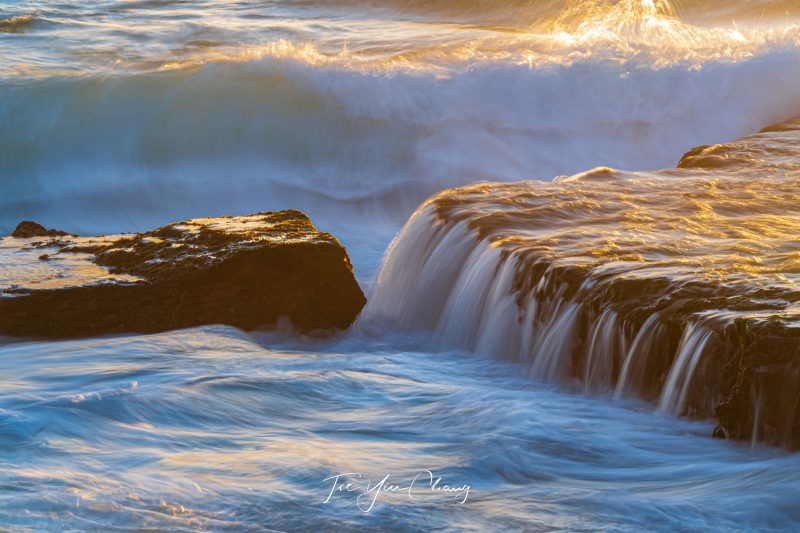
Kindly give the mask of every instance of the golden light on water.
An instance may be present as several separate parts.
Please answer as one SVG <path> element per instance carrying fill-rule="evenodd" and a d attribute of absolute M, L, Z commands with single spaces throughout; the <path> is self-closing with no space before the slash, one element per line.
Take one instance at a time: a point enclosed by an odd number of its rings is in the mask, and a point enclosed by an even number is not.
<path fill-rule="evenodd" d="M 23 530 L 305 531 L 756 530 L 766 524 L 790 532 L 800 521 L 797 456 L 761 449 L 761 443 L 800 449 L 800 121 L 800 14 L 799 0 L 208 0 L 0 1 L 0 230 L 0 264 L 0 525 Z M 476 490 L 470 500 L 387 491 L 371 515 L 358 506 L 359 491 L 330 484 L 330 479 L 403 481 L 427 469 Z"/>
<path fill-rule="evenodd" d="M 346 20 L 319 24 L 323 31 L 304 39 L 282 37 L 287 33 L 307 33 L 305 20 L 281 20 L 261 30 L 257 42 L 243 43 L 196 39 L 164 56 L 149 54 L 144 60 L 136 54 L 123 54 L 112 62 L 110 70 L 134 69 L 144 71 L 172 70 L 215 62 L 250 62 L 261 59 L 295 61 L 314 66 L 377 72 L 436 72 L 446 75 L 467 65 L 479 67 L 503 62 L 534 67 L 567 65 L 591 59 L 665 67 L 682 64 L 693 68 L 709 61 L 740 61 L 777 45 L 793 46 L 800 42 L 800 27 L 790 22 L 767 23 L 762 15 L 755 23 L 739 19 L 736 15 L 707 21 L 702 15 L 705 11 L 699 3 L 661 0 L 567 0 L 560 2 L 513 2 L 501 6 L 465 5 L 455 1 L 431 4 L 412 2 L 402 3 L 407 16 L 382 22 L 382 27 Z M 210 8 L 204 14 L 204 24 L 224 29 L 234 35 L 259 29 L 231 18 L 227 10 Z M 77 54 L 91 63 L 108 64 L 109 51 L 107 39 L 100 42 L 96 51 L 90 45 Z M 42 74 L 41 67 L 20 58 L 0 69 L 26 76 Z M 144 24 L 140 31 L 159 36 L 180 30 L 177 22 L 161 22 Z M 119 23 L 98 21 L 92 29 L 118 35 L 125 30 Z M 72 76 L 96 72 L 96 67 L 88 71 L 77 69 L 60 70 L 59 74 Z M 438 14 L 438 19 L 422 19 L 421 13 Z M 26 24 L 37 23 L 27 17 Z"/>
<path fill-rule="evenodd" d="M 685 21 L 672 3 L 665 0 L 623 0 L 618 2 L 570 0 L 555 16 L 536 18 L 510 32 L 501 27 L 471 25 L 418 23 L 412 20 L 392 22 L 391 35 L 379 49 L 367 44 L 377 37 L 369 32 L 356 32 L 346 41 L 324 45 L 278 40 L 264 45 L 232 50 L 207 50 L 182 60 L 165 63 L 160 69 L 172 69 L 216 61 L 250 61 L 267 58 L 302 62 L 310 65 L 370 71 L 439 72 L 445 74 L 463 64 L 479 66 L 505 62 L 533 67 L 567 65 L 590 59 L 603 59 L 616 62 L 643 62 L 651 67 L 661 68 L 681 64 L 694 68 L 710 61 L 733 62 L 748 58 L 781 43 L 792 45 L 800 43 L 800 27 L 791 25 L 783 27 L 741 27 L 735 20 L 709 26 L 698 26 Z"/>

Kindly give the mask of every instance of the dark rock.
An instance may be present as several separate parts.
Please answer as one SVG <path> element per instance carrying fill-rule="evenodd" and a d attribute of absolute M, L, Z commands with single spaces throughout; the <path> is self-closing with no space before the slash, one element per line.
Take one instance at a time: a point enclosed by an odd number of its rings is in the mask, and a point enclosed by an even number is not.
<path fill-rule="evenodd" d="M 38 279 L 0 290 L 0 335 L 35 337 L 74 337 L 129 332 L 147 333 L 212 324 L 225 324 L 248 330 L 273 327 L 285 317 L 299 333 L 349 328 L 366 301 L 354 277 L 350 260 L 344 248 L 332 235 L 318 231 L 305 214 L 296 210 L 243 216 L 188 220 L 142 234 L 92 238 L 69 237 L 53 241 L 48 264 L 65 267 L 52 283 Z"/>
<path fill-rule="evenodd" d="M 715 436 L 800 449 L 800 206 L 800 123 L 799 119 L 726 144 L 699 147 L 687 153 L 678 169 L 637 173 L 600 168 L 552 182 L 482 183 L 442 192 L 427 201 L 410 220 L 389 252 L 364 320 L 390 320 L 397 327 L 435 330 L 439 342 L 525 363 L 527 373 L 540 380 L 558 380 L 598 392 L 637 396 L 655 402 L 662 412 L 718 421 Z"/>
<path fill-rule="evenodd" d="M 19 224 L 11 235 L 12 237 L 19 238 L 48 237 L 64 236 L 69 235 L 65 232 L 53 229 L 47 229 L 38 223 L 31 221 L 24 221 Z"/>

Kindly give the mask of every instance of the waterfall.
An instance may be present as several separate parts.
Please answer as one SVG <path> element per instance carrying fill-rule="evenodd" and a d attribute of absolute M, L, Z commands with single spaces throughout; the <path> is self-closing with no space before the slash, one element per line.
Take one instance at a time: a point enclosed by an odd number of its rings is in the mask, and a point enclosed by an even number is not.
<path fill-rule="evenodd" d="M 520 362 L 534 379 L 552 382 L 582 381 L 584 391 L 613 391 L 616 398 L 647 386 L 645 371 L 652 357 L 661 357 L 664 347 L 656 345 L 663 327 L 663 316 L 657 312 L 648 315 L 631 339 L 626 333 L 626 320 L 609 304 L 594 312 L 573 293 L 556 268 L 546 268 L 532 287 L 524 292 L 520 280 L 526 266 L 518 252 L 509 252 L 490 240 L 480 238 L 465 220 L 440 220 L 431 204 L 418 211 L 390 247 L 371 299 L 360 321 L 386 321 L 397 327 L 432 330 L 439 348 L 458 348 Z M 686 327 L 657 405 L 663 412 L 683 413 L 693 376 L 701 362 L 703 350 L 714 332 L 690 322 Z M 590 295 L 601 286 L 587 277 L 578 291 L 582 296 Z"/>
<path fill-rule="evenodd" d="M 707 343 L 712 335 L 712 332 L 694 323 L 689 323 L 686 328 L 680 343 L 679 350 L 674 363 L 670 371 L 659 402 L 659 410 L 670 413 L 682 414 L 685 406 L 686 398 L 693 376 Z"/>
<path fill-rule="evenodd" d="M 797 342 L 797 293 L 790 257 L 797 253 L 795 234 L 800 220 L 796 213 L 797 169 L 790 165 L 762 163 L 764 176 L 738 175 L 727 168 L 725 180 L 693 167 L 643 174 L 600 168 L 550 183 L 480 184 L 442 192 L 421 206 L 389 247 L 361 323 L 385 322 L 390 328 L 428 330 L 438 348 L 466 350 L 518 362 L 534 380 L 562 383 L 584 392 L 610 392 L 617 399 L 630 395 L 652 401 L 662 413 L 719 419 L 716 434 L 800 446 L 800 418 L 796 391 L 800 381 L 800 346 Z M 781 127 L 734 143 L 696 149 L 684 158 L 685 164 L 700 168 L 749 153 L 780 155 L 783 146 L 796 145 L 797 128 Z M 753 382 L 770 384 L 756 399 L 748 392 Z"/>

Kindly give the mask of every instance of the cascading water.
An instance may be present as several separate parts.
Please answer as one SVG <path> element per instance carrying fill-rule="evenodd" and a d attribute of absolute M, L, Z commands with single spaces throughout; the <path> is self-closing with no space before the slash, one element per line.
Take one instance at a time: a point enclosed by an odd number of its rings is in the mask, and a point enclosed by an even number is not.
<path fill-rule="evenodd" d="M 518 361 L 524 364 L 533 378 L 546 381 L 564 381 L 571 376 L 583 378 L 585 388 L 595 391 L 615 390 L 617 396 L 645 388 L 647 360 L 656 353 L 657 329 L 661 326 L 659 313 L 650 314 L 632 339 L 626 338 L 626 324 L 612 307 L 604 307 L 593 320 L 586 313 L 560 268 L 548 265 L 531 287 L 520 287 L 519 278 L 531 264 L 517 254 L 504 252 L 502 243 L 494 244 L 476 240 L 463 221 L 443 228 L 429 208 L 421 210 L 398 238 L 385 263 L 363 321 L 391 321 L 392 325 L 403 328 L 429 328 L 435 331 L 440 347 L 457 347 Z M 661 411 L 683 414 L 687 390 L 711 332 L 689 323 L 682 338 L 660 402 Z M 587 294 L 597 287 L 597 281 L 588 278 L 576 293 Z M 404 243 L 428 255 L 404 256 Z M 472 250 L 464 254 L 464 242 L 472 244 Z M 524 238 L 536 238 L 535 233 Z"/>
<path fill-rule="evenodd" d="M 686 328 L 679 344 L 679 349 L 674 362 L 667 377 L 659 403 L 659 409 L 664 412 L 681 414 L 684 410 L 688 391 L 706 345 L 712 336 L 713 332 L 693 323 L 689 323 Z"/>
<path fill-rule="evenodd" d="M 598 530 L 647 531 L 796 530 L 798 461 L 764 442 L 795 448 L 800 442 L 800 386 L 798 304 L 797 124 L 789 122 L 732 144 L 697 147 L 672 171 L 635 172 L 672 166 L 692 146 L 729 141 L 800 113 L 800 4 L 794 0 L 281 0 L 195 3 L 169 0 L 81 2 L 0 0 L 0 235 L 25 218 L 68 231 L 91 234 L 141 230 L 188 218 L 298 207 L 345 244 L 370 302 L 357 328 L 327 341 L 209 327 L 157 335 L 56 342 L 0 340 L 0 530 L 387 530 Z M 375 480 L 413 475 L 423 468 L 473 489 L 466 504 L 385 496 L 366 514 L 347 496 L 326 500 L 329 476 L 356 471 Z M 0 241 L 0 280 L 13 285 L 22 273 L 69 283 L 72 275 L 4 237 Z M 718 419 L 717 435 L 748 441 L 750 446 L 708 439 L 714 425 L 673 415 Z"/>
<path fill-rule="evenodd" d="M 581 380 L 584 391 L 613 391 L 616 399 L 630 393 L 654 400 L 661 412 L 713 418 L 721 405 L 731 405 L 741 383 L 752 372 L 779 377 L 787 369 L 771 355 L 759 364 L 762 344 L 793 369 L 792 349 L 783 352 L 778 337 L 791 346 L 800 292 L 794 258 L 800 251 L 791 236 L 800 225 L 795 192 L 799 186 L 796 144 L 790 158 L 786 148 L 800 130 L 788 124 L 725 146 L 699 148 L 682 160 L 683 169 L 646 174 L 624 173 L 601 169 L 553 183 L 485 184 L 444 192 L 420 207 L 389 249 L 362 322 L 383 321 L 396 327 L 431 329 L 440 346 L 453 346 L 522 362 L 534 378 L 547 381 Z M 755 163 L 709 173 L 702 166 L 757 151 L 761 156 L 758 179 L 751 176 Z M 795 448 L 793 408 L 785 419 L 768 422 L 783 434 L 766 440 Z M 737 412 L 756 419 L 743 435 L 764 433 L 763 420 L 744 399 Z M 781 385 L 790 405 L 797 402 L 795 381 Z M 719 432 L 726 431 L 724 416 Z"/>
<path fill-rule="evenodd" d="M 653 313 L 642 325 L 632 342 L 631 347 L 625 354 L 624 361 L 622 365 L 620 374 L 615 387 L 615 396 L 617 399 L 631 389 L 631 382 L 637 383 L 641 381 L 641 375 L 635 369 L 642 368 L 648 355 L 652 350 L 653 344 L 657 339 L 660 318 L 658 313 Z"/>

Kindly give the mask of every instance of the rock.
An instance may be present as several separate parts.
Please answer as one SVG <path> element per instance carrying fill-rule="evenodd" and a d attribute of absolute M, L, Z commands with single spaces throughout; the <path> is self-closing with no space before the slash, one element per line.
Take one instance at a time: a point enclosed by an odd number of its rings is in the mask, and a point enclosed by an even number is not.
<path fill-rule="evenodd" d="M 0 335 L 58 338 L 133 332 L 147 333 L 212 324 L 224 324 L 248 330 L 273 327 L 285 318 L 301 333 L 349 328 L 366 301 L 355 279 L 347 252 L 332 235 L 318 231 L 306 215 L 295 210 L 242 216 L 186 220 L 142 234 L 85 238 L 49 231 L 34 223 L 22 223 L 17 231 L 25 235 L 41 235 L 41 230 L 60 238 L 43 243 L 32 240 L 15 252 L 31 254 L 31 261 L 46 256 L 50 259 L 26 279 L 23 273 L 5 286 L 0 283 Z"/>
<path fill-rule="evenodd" d="M 725 144 L 697 146 L 684 154 L 677 166 L 681 169 L 699 169 L 716 171 L 748 169 L 759 175 L 790 175 L 800 171 L 800 152 L 797 142 L 800 137 L 800 118 L 769 126 L 756 133 Z"/>
<path fill-rule="evenodd" d="M 758 441 L 800 450 L 800 216 L 800 120 L 723 145 L 697 147 L 683 158 L 681 168 L 641 173 L 600 168 L 552 182 L 482 183 L 441 192 L 419 208 L 390 248 L 362 320 L 389 322 L 396 328 L 431 329 L 438 343 L 523 362 L 526 373 L 540 380 L 556 381 L 615 396 L 637 396 L 653 402 L 661 412 L 717 421 L 716 437 Z"/>
<path fill-rule="evenodd" d="M 48 230 L 44 226 L 32 221 L 24 221 L 19 224 L 11 235 L 13 237 L 20 238 L 67 236 L 67 233 L 62 231 L 52 229 Z"/>

